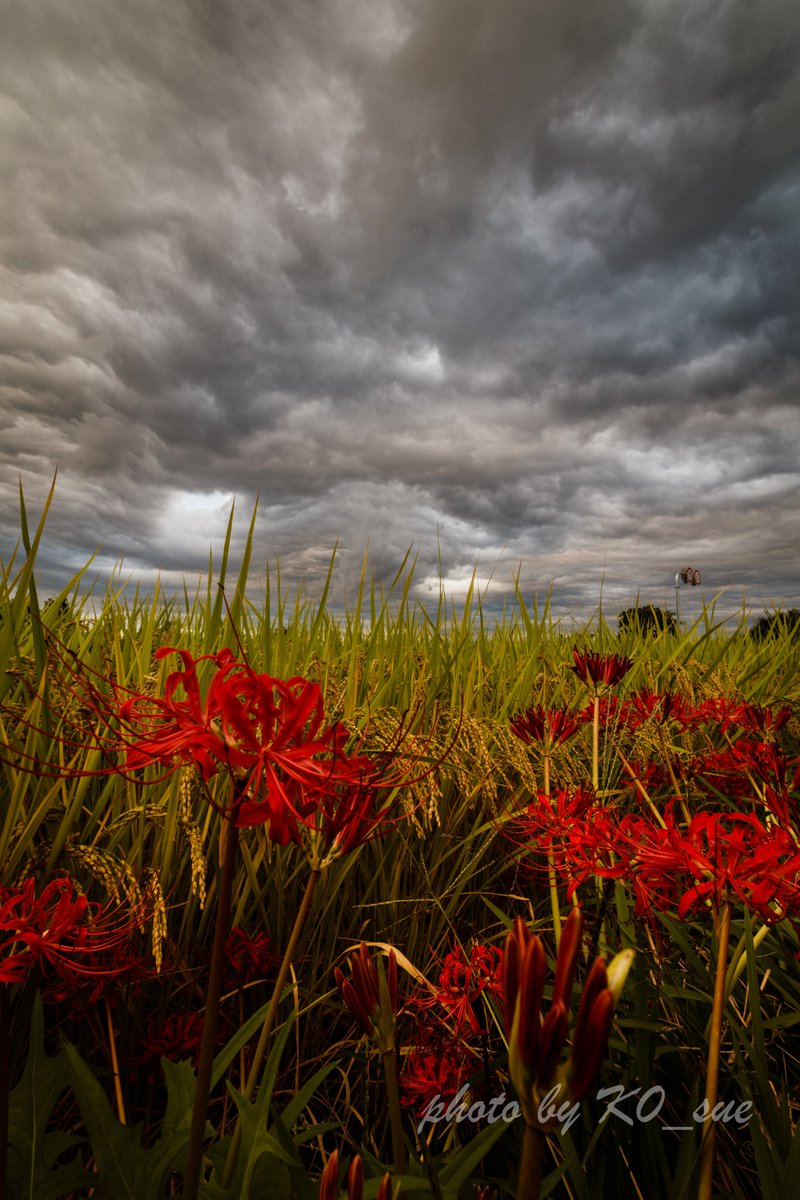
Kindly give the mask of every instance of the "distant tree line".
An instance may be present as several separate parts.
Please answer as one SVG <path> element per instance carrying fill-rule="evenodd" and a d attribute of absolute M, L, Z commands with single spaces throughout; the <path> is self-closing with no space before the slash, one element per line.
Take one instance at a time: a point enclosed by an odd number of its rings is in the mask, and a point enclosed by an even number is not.
<path fill-rule="evenodd" d="M 651 605 L 645 605 L 626 609 L 619 613 L 617 620 L 618 633 L 634 631 L 655 635 L 664 631 L 671 633 L 676 632 L 678 627 L 675 614 L 670 611 Z"/>
<path fill-rule="evenodd" d="M 794 608 L 770 613 L 765 612 L 753 625 L 750 631 L 752 638 L 761 641 L 771 637 L 786 636 L 796 637 L 800 636 L 800 609 Z"/>
<path fill-rule="evenodd" d="M 629 608 L 620 612 L 617 618 L 617 628 L 619 633 L 638 631 L 644 634 L 656 635 L 664 631 L 675 633 L 679 630 L 675 614 L 668 610 L 651 605 L 644 605 Z M 790 609 L 764 613 L 752 626 L 749 631 L 750 635 L 754 640 L 761 641 L 771 637 L 787 636 L 800 638 L 800 609 Z"/>

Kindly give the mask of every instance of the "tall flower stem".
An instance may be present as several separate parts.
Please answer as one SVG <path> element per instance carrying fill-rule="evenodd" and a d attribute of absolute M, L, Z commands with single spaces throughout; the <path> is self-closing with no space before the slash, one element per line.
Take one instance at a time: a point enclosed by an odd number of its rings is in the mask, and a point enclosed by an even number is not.
<path fill-rule="evenodd" d="M 557 951 L 559 946 L 561 937 L 561 922 L 557 883 L 556 879 L 554 855 L 552 849 L 547 853 L 549 891 L 553 918 L 555 945 Z M 551 794 L 551 758 L 549 748 L 543 757 L 544 771 L 544 792 L 548 798 Z"/>
<path fill-rule="evenodd" d="M 525 1122 L 523 1147 L 518 1180 L 517 1196 L 526 1200 L 538 1200 L 540 1193 L 546 1135 L 540 1130 Z"/>
<path fill-rule="evenodd" d="M 402 1122 L 394 1047 L 382 1053 L 382 1057 L 386 1083 L 391 1129 L 393 1161 L 395 1174 L 404 1174 L 406 1169 L 406 1159 L 402 1128 Z"/>
<path fill-rule="evenodd" d="M 127 1123 L 124 1101 L 121 1084 L 121 1079 L 111 1009 L 107 992 L 104 995 L 105 1009 L 109 1042 L 109 1050 L 111 1059 L 115 1098 L 118 1118 L 123 1125 Z"/>
<path fill-rule="evenodd" d="M 249 1102 L 253 1098 L 266 1052 L 277 1014 L 282 992 L 285 985 L 291 963 L 308 913 L 315 888 L 321 876 L 321 870 L 312 867 L 300 907 L 296 915 L 294 924 L 279 971 L 270 1003 L 264 1021 L 247 1082 L 243 1095 Z M 241 1122 L 237 1120 L 227 1158 L 222 1184 L 223 1188 L 229 1188 L 232 1179 L 241 1139 Z"/>
<path fill-rule="evenodd" d="M 231 904 L 232 889 L 235 873 L 238 845 L 238 830 L 232 816 L 224 821 L 224 848 L 216 915 L 215 934 L 207 990 L 205 1014 L 190 1135 L 187 1154 L 187 1167 L 184 1182 L 183 1200 L 197 1200 L 202 1170 L 202 1157 L 220 1000 Z M 234 791 L 234 812 L 236 795 Z"/>
<path fill-rule="evenodd" d="M 719 918 L 718 941 L 715 987 L 710 1031 L 706 1078 L 705 1108 L 706 1116 L 704 1121 L 700 1163 L 700 1177 L 697 1200 L 712 1200 L 713 1178 L 716 1124 L 713 1118 L 713 1110 L 717 1101 L 720 1052 L 723 1016 L 726 996 L 725 984 L 727 971 L 731 913 L 729 900 L 724 898 Z"/>
<path fill-rule="evenodd" d="M 599 736 L 600 714 L 600 699 L 599 694 L 595 692 L 593 700 L 592 745 L 592 783 L 596 793 L 599 788 Z"/>

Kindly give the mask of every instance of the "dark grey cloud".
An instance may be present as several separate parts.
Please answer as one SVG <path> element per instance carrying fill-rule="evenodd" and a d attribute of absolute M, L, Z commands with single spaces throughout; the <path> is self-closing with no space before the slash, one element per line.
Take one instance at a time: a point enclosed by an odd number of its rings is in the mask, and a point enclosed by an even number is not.
<path fill-rule="evenodd" d="M 474 571 L 493 598 L 512 590 L 517 569 L 524 592 L 552 590 L 556 611 L 585 612 L 642 597 L 666 604 L 677 568 L 694 561 L 724 606 L 800 603 L 797 525 L 800 491 L 800 425 L 798 343 L 800 20 L 794 0 L 697 0 L 688 9 L 659 0 L 540 0 L 292 0 L 180 3 L 10 0 L 0 50 L 0 356 L 2 557 L 17 539 L 18 477 L 35 511 L 58 463 L 59 481 L 41 561 L 44 586 L 56 588 L 100 546 L 93 568 L 102 578 L 116 563 L 147 586 L 160 570 L 168 587 L 203 571 L 237 498 L 236 546 L 241 546 L 256 494 L 261 498 L 254 571 L 279 558 L 284 580 L 318 588 L 338 540 L 337 586 L 352 594 L 366 548 L 379 581 L 389 580 L 412 545 L 421 600 L 437 592 L 440 566 L 448 587 L 463 591 Z"/>

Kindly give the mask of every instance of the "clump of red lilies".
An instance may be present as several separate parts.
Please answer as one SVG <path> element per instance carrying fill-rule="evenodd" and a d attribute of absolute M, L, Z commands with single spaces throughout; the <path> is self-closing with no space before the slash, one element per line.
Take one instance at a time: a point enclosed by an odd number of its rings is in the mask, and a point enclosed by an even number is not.
<path fill-rule="evenodd" d="M 624 699 L 611 693 L 633 667 L 631 660 L 614 655 L 593 654 L 574 649 L 572 670 L 592 693 L 591 705 L 581 711 L 531 708 L 511 720 L 512 730 L 541 755 L 545 783 L 511 827 L 548 873 L 556 934 L 559 923 L 558 885 L 566 886 L 567 898 L 576 901 L 578 891 L 592 878 L 606 881 L 597 931 L 614 881 L 633 889 L 636 915 L 647 919 L 658 934 L 656 915 L 674 914 L 680 921 L 709 910 L 714 917 L 717 963 L 706 1081 L 706 1103 L 710 1112 L 715 1103 L 731 912 L 737 902 L 769 925 L 800 917 L 800 760 L 783 752 L 779 738 L 792 713 L 711 696 L 696 705 L 677 693 L 637 690 Z M 592 718 L 592 786 L 550 789 L 550 761 L 552 748 Z M 551 1077 L 556 1045 L 564 1036 L 566 1016 L 556 994 L 527 1067 L 545 1080 Z M 714 1124 L 706 1121 L 701 1152 L 700 1197 L 709 1200 L 712 1184 Z M 600 787 L 599 742 L 601 723 L 607 740 L 606 762 L 622 764 L 622 776 L 612 774 L 611 786 Z M 543 968 L 541 951 L 529 949 L 534 975 Z M 573 1051 L 587 1029 L 580 1016 Z M 581 1090 L 581 1075 L 573 1073 L 572 1082 Z"/>
<path fill-rule="evenodd" d="M 392 817 L 392 798 L 411 771 L 395 769 L 405 730 L 399 732 L 396 745 L 376 758 L 348 749 L 350 734 L 340 722 L 326 723 L 321 686 L 298 676 L 285 680 L 254 671 L 246 660 L 239 661 L 230 649 L 195 657 L 186 650 L 167 646 L 155 652 L 157 661 L 177 653 L 182 666 L 168 675 L 161 695 L 152 696 L 128 690 L 87 667 L 55 641 L 53 675 L 62 689 L 97 719 L 89 750 L 98 750 L 113 762 L 96 769 L 83 768 L 74 753 L 67 768 L 36 760 L 20 746 L 13 758 L 26 770 L 40 775 L 69 776 L 142 772 L 159 765 L 171 772 L 184 766 L 198 772 L 210 802 L 223 818 L 222 862 L 195 1103 L 184 1189 L 185 1200 L 193 1200 L 199 1189 L 206 1115 L 221 992 L 225 971 L 231 895 L 240 829 L 262 824 L 271 840 L 283 846 L 293 842 L 304 850 L 310 868 L 307 887 L 277 978 L 244 1093 L 249 1101 L 254 1093 L 289 969 L 319 875 L 333 862 L 380 834 Z M 208 785 L 221 772 L 229 779 L 228 798 L 214 797 Z M 239 1141 L 237 1128 L 229 1154 L 224 1187 L 231 1178 Z M 211 672 L 207 686 L 201 686 L 199 667 Z"/>
<path fill-rule="evenodd" d="M 133 696 L 124 701 L 119 710 L 126 771 L 137 770 L 159 762 L 167 765 L 194 764 L 205 783 L 222 769 L 237 783 L 228 815 L 238 828 L 267 824 L 270 840 L 285 846 L 290 841 L 302 846 L 304 832 L 318 835 L 310 853 L 345 852 L 374 829 L 374 798 L 367 785 L 375 776 L 375 763 L 364 755 L 347 753 L 348 732 L 339 722 L 326 726 L 320 685 L 298 677 L 285 680 L 254 672 L 248 663 L 237 660 L 229 649 L 195 659 L 185 650 L 163 648 L 156 652 L 156 659 L 179 653 L 184 667 L 168 675 L 163 697 Z M 198 680 L 197 665 L 206 659 L 216 667 L 204 696 Z"/>
<path fill-rule="evenodd" d="M 37 967 L 50 1000 L 66 1000 L 81 991 L 90 1002 L 104 993 L 109 1032 L 109 1042 L 118 1108 L 123 1115 L 118 1066 L 107 987 L 114 978 L 132 972 L 142 961 L 131 949 L 133 931 L 142 928 L 147 914 L 144 902 L 129 908 L 119 905 L 102 907 L 89 901 L 69 876 L 54 876 L 37 891 L 37 880 L 31 875 L 16 886 L 0 888 L 0 1192 L 4 1189 L 7 1163 L 9 1068 L 7 1048 L 10 1044 L 10 986 L 24 983 Z"/>
<path fill-rule="evenodd" d="M 35 877 L 28 877 L 17 887 L 0 888 L 0 984 L 23 983 L 37 964 L 45 975 L 53 973 L 68 990 L 74 990 L 81 980 L 92 981 L 106 979 L 130 970 L 131 960 L 127 951 L 133 931 L 144 922 L 144 912 L 134 913 L 118 906 L 112 910 L 90 902 L 69 876 L 55 876 L 37 892 Z"/>

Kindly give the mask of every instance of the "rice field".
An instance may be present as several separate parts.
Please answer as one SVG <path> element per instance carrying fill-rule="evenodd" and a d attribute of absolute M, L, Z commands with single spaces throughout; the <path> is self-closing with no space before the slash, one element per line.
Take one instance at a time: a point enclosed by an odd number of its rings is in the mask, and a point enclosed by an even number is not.
<path fill-rule="evenodd" d="M 786 629 L 760 641 L 705 612 L 690 628 L 619 631 L 599 613 L 584 629 L 564 628 L 519 595 L 499 620 L 487 618 L 478 595 L 431 612 L 415 606 L 408 563 L 385 595 L 365 580 L 344 616 L 267 578 L 265 603 L 250 600 L 252 534 L 234 572 L 228 539 L 201 592 L 174 597 L 108 594 L 91 615 L 78 576 L 45 603 L 37 592 L 35 563 L 46 520 L 29 529 L 23 506 L 20 544 L 0 587 L 0 1046 L 0 1184 L 6 1197 L 270 1197 L 528 1197 L 789 1200 L 800 1163 L 798 1050 L 800 875 L 800 644 Z"/>

